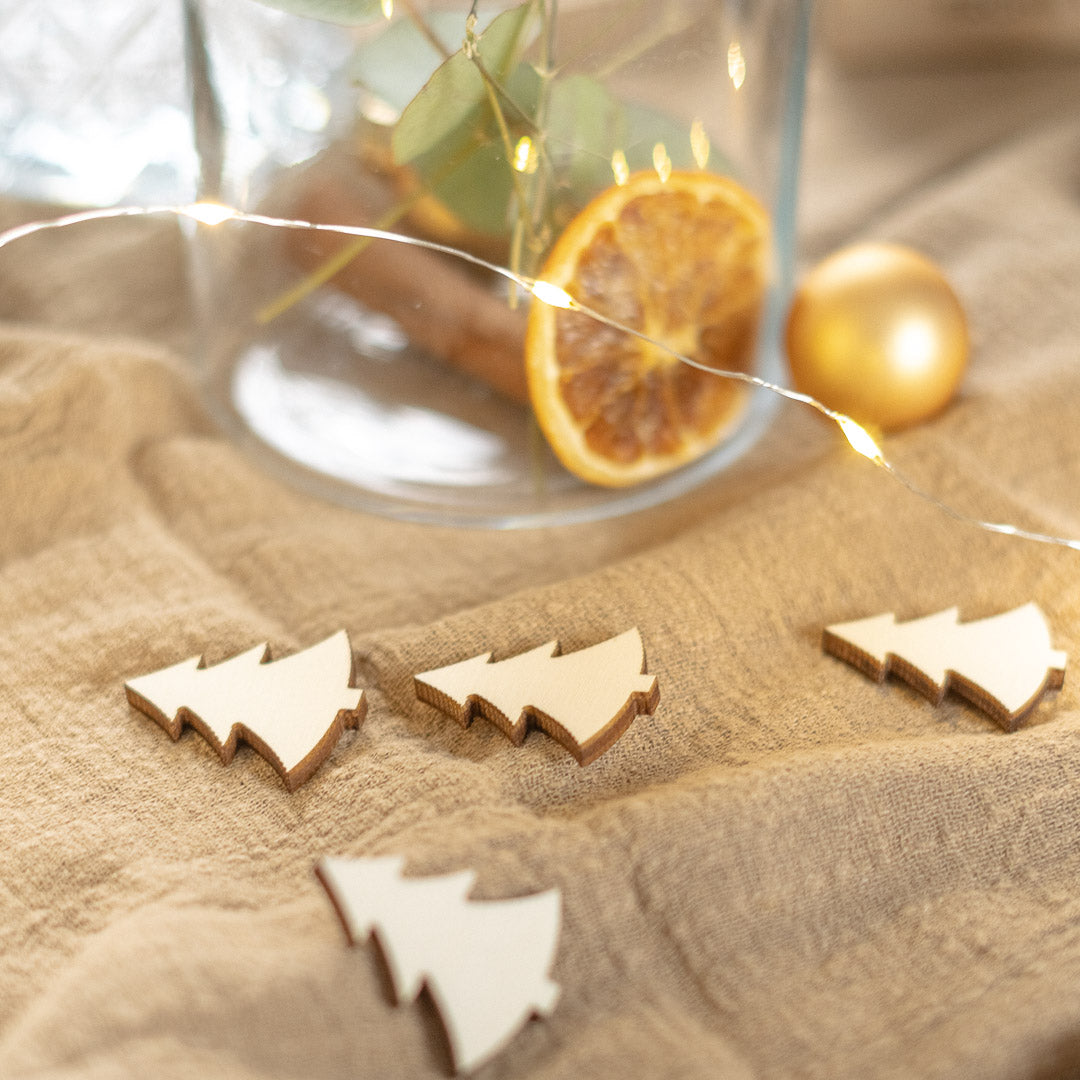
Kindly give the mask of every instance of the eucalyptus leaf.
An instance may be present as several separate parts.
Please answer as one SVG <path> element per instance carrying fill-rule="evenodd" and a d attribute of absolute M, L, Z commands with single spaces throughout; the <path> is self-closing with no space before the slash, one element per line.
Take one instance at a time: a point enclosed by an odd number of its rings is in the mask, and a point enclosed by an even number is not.
<path fill-rule="evenodd" d="M 446 139 L 481 102 L 485 92 L 482 78 L 471 60 L 459 51 L 442 64 L 404 110 L 393 130 L 392 143 L 395 160 L 400 164 L 407 163 Z"/>
<path fill-rule="evenodd" d="M 511 165 L 506 156 L 505 147 L 493 118 L 482 106 L 477 106 L 454 131 L 410 163 L 425 187 L 431 190 L 443 205 L 460 220 L 474 230 L 495 235 L 505 234 L 510 222 L 510 203 L 514 190 Z M 535 115 L 540 90 L 540 76 L 529 64 L 520 64 L 503 87 L 519 109 L 529 115 Z"/>
<path fill-rule="evenodd" d="M 465 14 L 454 12 L 432 12 L 425 17 L 426 24 L 436 39 L 445 46 L 441 54 L 411 18 L 398 18 L 387 24 L 383 32 L 360 45 L 354 58 L 352 73 L 358 83 L 400 114 L 419 93 L 441 62 L 460 47 L 465 35 Z"/>
<path fill-rule="evenodd" d="M 328 22 L 346 25 L 354 25 L 366 22 L 374 18 L 383 18 L 381 0 L 257 0 L 263 5 L 292 14 Z"/>
<path fill-rule="evenodd" d="M 461 222 L 473 230 L 487 235 L 505 236 L 510 226 L 510 204 L 513 193 L 512 175 L 501 146 L 495 141 L 480 146 L 455 170 L 442 183 L 435 186 L 434 193 L 441 203 Z"/>
<path fill-rule="evenodd" d="M 404 110 L 393 132 L 392 143 L 395 160 L 401 165 L 430 149 L 461 125 L 488 98 L 485 82 L 476 64 L 462 49 L 441 64 Z M 524 4 L 499 14 L 481 33 L 478 48 L 480 59 L 488 73 L 498 82 L 505 81 L 513 70 L 536 27 L 534 18 L 535 0 L 528 0 Z"/>

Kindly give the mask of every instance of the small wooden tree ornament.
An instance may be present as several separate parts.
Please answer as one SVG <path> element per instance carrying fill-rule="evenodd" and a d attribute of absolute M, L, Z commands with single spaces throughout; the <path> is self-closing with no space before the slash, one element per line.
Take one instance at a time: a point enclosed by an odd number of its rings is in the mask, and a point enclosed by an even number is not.
<path fill-rule="evenodd" d="M 1029 603 L 1005 613 L 960 625 L 956 607 L 899 625 L 892 613 L 827 627 L 823 636 L 823 648 L 881 682 L 891 671 L 938 704 L 949 688 L 955 690 L 997 721 L 1006 731 L 1013 731 L 1046 690 L 1063 686 L 1067 658 L 1064 652 L 1052 648 L 1046 620 L 1037 605 Z"/>
<path fill-rule="evenodd" d="M 538 727 L 562 745 L 583 765 L 589 764 L 614 744 L 639 713 L 652 714 L 660 701 L 657 677 L 646 675 L 644 645 L 636 627 L 596 645 L 562 656 L 556 640 L 509 659 L 493 662 L 491 652 L 414 676 L 416 696 L 468 726 L 475 715 L 482 715 L 502 730 L 516 746 L 523 742 L 529 727 Z"/>
<path fill-rule="evenodd" d="M 425 985 L 442 1017 L 456 1072 L 472 1071 L 503 1048 L 531 1016 L 546 1016 L 554 1009 L 561 991 L 548 975 L 554 960 L 561 919 L 561 897 L 558 889 L 515 899 L 474 901 L 467 896 L 475 881 L 474 871 L 424 878 L 403 878 L 404 859 L 397 857 L 347 859 L 325 858 L 316 866 L 316 874 L 328 892 L 351 944 L 359 944 L 374 936 L 390 971 L 395 1000 L 398 1004 L 414 1000 Z"/>
<path fill-rule="evenodd" d="M 197 730 L 218 752 L 225 765 L 232 761 L 239 740 L 248 743 L 280 773 L 289 792 L 294 790 L 314 773 L 335 746 L 344 728 L 357 728 L 367 712 L 364 693 L 353 688 L 353 655 L 346 631 L 341 631 L 315 646 L 271 663 L 267 644 L 262 644 L 210 668 L 204 667 L 201 655 L 125 683 L 128 702 L 162 726 L 176 741 L 186 723 Z"/>

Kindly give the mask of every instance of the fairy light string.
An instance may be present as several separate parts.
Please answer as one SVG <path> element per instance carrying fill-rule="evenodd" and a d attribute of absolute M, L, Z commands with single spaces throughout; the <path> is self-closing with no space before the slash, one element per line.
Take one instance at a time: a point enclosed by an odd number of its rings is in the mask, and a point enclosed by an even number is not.
<path fill-rule="evenodd" d="M 1080 551 L 1080 540 L 1030 530 L 1005 522 L 985 521 L 955 508 L 911 480 L 893 464 L 867 430 L 851 417 L 832 409 L 814 397 L 748 373 L 714 368 L 675 350 L 656 339 L 582 303 L 557 285 L 515 272 L 472 253 L 440 243 L 372 227 L 320 223 L 253 213 L 211 202 L 197 202 L 192 204 L 108 207 L 75 212 L 55 218 L 24 223 L 0 233 L 0 249 L 33 234 L 109 219 L 169 216 L 191 220 L 210 228 L 231 221 L 289 230 L 323 232 L 344 236 L 389 241 L 441 253 L 480 267 L 529 292 L 537 300 L 552 307 L 579 312 L 600 323 L 630 335 L 696 369 L 715 376 L 759 388 L 817 411 L 837 426 L 853 450 L 874 464 L 908 491 L 957 522 L 997 534 Z"/>

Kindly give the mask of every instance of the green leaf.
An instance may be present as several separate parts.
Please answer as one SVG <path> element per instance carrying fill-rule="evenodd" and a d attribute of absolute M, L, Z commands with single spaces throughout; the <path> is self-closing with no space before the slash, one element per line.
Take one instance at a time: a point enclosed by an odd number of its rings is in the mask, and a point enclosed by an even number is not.
<path fill-rule="evenodd" d="M 258 0 L 262 5 L 296 15 L 339 24 L 353 25 L 365 22 L 376 17 L 382 17 L 381 0 Z"/>
<path fill-rule="evenodd" d="M 483 108 L 479 107 L 456 129 L 440 142 L 411 162 L 422 182 L 459 220 L 478 232 L 494 235 L 505 235 L 510 225 L 510 205 L 514 190 L 510 163 L 507 159 L 503 142 L 485 102 Z M 535 114 L 540 88 L 540 76 L 529 64 L 520 64 L 505 85 L 506 92 L 521 110 L 529 115 Z"/>
<path fill-rule="evenodd" d="M 445 52 L 440 53 L 412 19 L 406 17 L 390 21 L 382 33 L 359 46 L 354 59 L 353 74 L 358 83 L 392 107 L 400 114 L 421 91 L 433 72 L 448 55 L 459 48 L 464 36 L 465 19 L 462 14 L 450 12 L 432 12 L 426 18 L 426 24 L 432 33 L 445 47 Z"/>
<path fill-rule="evenodd" d="M 395 160 L 403 165 L 446 140 L 481 103 L 485 94 L 483 81 L 473 62 L 459 51 L 442 64 L 427 83 L 404 110 L 393 131 L 392 144 Z"/>
<path fill-rule="evenodd" d="M 441 65 L 404 110 L 393 132 L 392 143 L 395 160 L 400 164 L 408 162 L 429 150 L 461 126 L 488 99 L 485 83 L 476 64 L 460 49 Z M 478 47 L 480 59 L 488 73 L 498 82 L 505 81 L 514 68 L 534 29 L 532 16 L 536 0 L 527 0 L 524 4 L 499 14 L 480 35 Z"/>
<path fill-rule="evenodd" d="M 511 173 L 500 143 L 490 142 L 477 148 L 444 182 L 435 186 L 434 193 L 441 203 L 469 228 L 488 235 L 503 236 L 510 230 L 509 208 L 513 192 Z"/>

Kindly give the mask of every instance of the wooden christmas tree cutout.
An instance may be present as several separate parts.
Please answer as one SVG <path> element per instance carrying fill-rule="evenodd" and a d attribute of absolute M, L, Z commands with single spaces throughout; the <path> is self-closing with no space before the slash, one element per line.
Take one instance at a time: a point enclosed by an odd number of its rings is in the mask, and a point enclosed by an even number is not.
<path fill-rule="evenodd" d="M 587 765 L 613 745 L 639 713 L 651 714 L 660 702 L 657 677 L 645 675 L 645 654 L 640 634 L 636 628 L 588 648 L 559 656 L 559 643 L 554 641 L 512 658 L 492 663 L 491 652 L 415 676 L 416 696 L 468 726 L 475 715 L 482 715 L 501 729 L 516 746 L 522 743 L 530 726 L 539 727 L 568 750 L 583 765 Z"/>
<path fill-rule="evenodd" d="M 939 704 L 948 689 L 954 689 L 996 720 L 1005 729 L 1012 732 L 1047 689 L 1062 687 L 1067 659 L 1064 652 L 1052 649 L 1046 620 L 1037 605 L 1031 602 L 1009 612 L 960 625 L 956 607 L 899 625 L 891 613 L 827 627 L 823 636 L 823 648 L 881 682 L 890 671 Z"/>
<path fill-rule="evenodd" d="M 555 1007 L 560 991 L 548 974 L 554 960 L 561 919 L 561 897 L 558 889 L 515 899 L 474 901 L 466 898 L 476 879 L 472 871 L 427 878 L 402 878 L 404 859 L 396 857 L 321 860 L 315 871 L 329 894 L 352 945 L 375 937 L 388 965 L 396 1003 L 413 1001 L 425 985 L 443 1020 L 456 1072 L 472 1071 L 504 1047 L 531 1016 L 547 1016 Z"/>
<path fill-rule="evenodd" d="M 232 760 L 239 740 L 248 743 L 280 773 L 289 792 L 294 790 L 314 773 L 336 744 L 344 728 L 357 728 L 365 718 L 366 704 L 363 692 L 353 688 L 353 657 L 347 634 L 342 630 L 321 643 L 286 658 L 270 663 L 268 646 L 264 644 L 207 669 L 198 655 L 178 664 L 129 681 L 124 685 L 129 702 L 163 727 L 176 740 L 187 722 L 215 747 L 226 765 Z"/>

